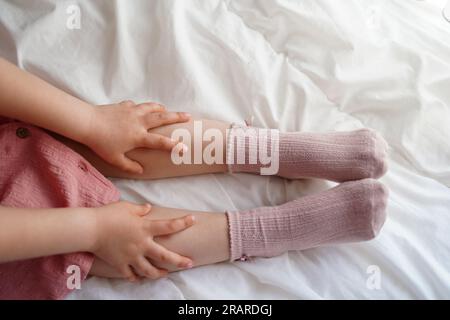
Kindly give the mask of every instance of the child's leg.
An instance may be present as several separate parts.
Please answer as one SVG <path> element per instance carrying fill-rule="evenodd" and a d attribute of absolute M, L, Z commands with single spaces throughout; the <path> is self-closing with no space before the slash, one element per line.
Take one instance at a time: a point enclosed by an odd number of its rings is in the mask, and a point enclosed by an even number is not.
<path fill-rule="evenodd" d="M 217 263 L 218 262 L 229 260 L 229 248 L 228 225 L 227 219 L 225 213 L 210 213 L 168 208 L 153 207 L 148 219 L 153 219 L 157 220 L 183 216 L 191 214 L 195 215 L 196 223 L 191 227 L 182 232 L 169 236 L 160 237 L 156 240 L 163 246 L 170 250 L 181 254 L 186 253 L 194 262 L 194 266 L 198 266 Z M 92 275 L 107 277 L 122 277 L 118 272 L 100 260 L 96 259 L 90 273 Z M 174 267 L 170 265 L 158 265 L 161 267 L 174 271 Z"/>
<path fill-rule="evenodd" d="M 83 156 L 104 175 L 108 177 L 124 178 L 143 179 L 147 180 L 174 177 L 214 173 L 222 173 L 227 172 L 227 167 L 225 161 L 226 130 L 230 127 L 229 123 L 211 120 L 200 120 L 202 125 L 202 134 L 209 129 L 216 129 L 222 134 L 222 164 L 192 164 L 188 165 L 184 164 L 178 165 L 174 164 L 171 158 L 171 154 L 165 151 L 142 149 L 138 149 L 128 152 L 130 158 L 139 162 L 144 168 L 144 174 L 132 174 L 121 170 L 107 163 L 100 158 L 88 148 L 78 143 L 60 136 L 55 136 L 60 140 Z M 169 125 L 153 129 L 149 131 L 170 137 L 173 131 L 177 129 L 186 129 L 190 134 L 192 138 L 192 142 L 189 146 L 189 152 L 191 152 L 191 159 L 194 160 L 194 139 L 199 138 L 194 136 L 194 122 L 188 122 L 188 123 Z M 207 141 L 200 144 L 200 151 L 209 144 Z"/>
<path fill-rule="evenodd" d="M 170 250 L 192 258 L 195 266 L 210 264 L 222 261 L 239 259 L 254 256 L 272 257 L 290 250 L 302 250 L 323 245 L 369 240 L 376 236 L 384 223 L 387 191 L 380 182 L 372 179 L 356 181 L 346 182 L 332 189 L 316 194 L 307 196 L 276 207 L 264 207 L 250 210 L 222 213 L 208 213 L 166 208 L 153 208 L 149 219 L 163 219 L 194 214 L 197 222 L 194 226 L 182 232 L 166 237 L 161 237 L 156 240 Z M 92 275 L 112 277 L 120 277 L 117 273 L 98 259 L 91 271 Z M 160 266 L 173 270 L 170 266 Z"/>
<path fill-rule="evenodd" d="M 161 244 L 171 250 L 192 258 L 196 266 L 237 259 L 243 255 L 272 256 L 290 250 L 304 249 L 330 243 L 367 240 L 375 236 L 384 222 L 384 211 L 386 203 L 386 191 L 378 182 L 371 180 L 345 183 L 339 187 L 320 194 L 303 198 L 278 207 L 230 213 L 210 213 L 194 212 L 198 222 L 194 227 L 173 236 L 159 239 Z M 280 135 L 280 174 L 287 177 L 315 176 L 337 180 L 357 179 L 381 174 L 385 169 L 383 141 L 367 129 L 352 132 L 319 134 L 293 133 Z M 100 159 L 88 149 L 80 145 L 62 138 L 64 142 L 80 153 L 101 172 L 106 176 L 127 178 L 150 179 L 198 174 L 226 172 L 229 167 L 225 164 L 202 164 L 174 165 L 169 153 L 144 149 L 130 151 L 129 156 L 142 164 L 146 170 L 143 175 L 131 175 L 116 169 Z M 227 130 L 231 125 L 220 121 L 202 120 L 203 131 L 214 127 L 222 133 L 223 159 L 227 159 L 226 148 Z M 189 211 L 163 208 L 153 208 L 150 218 L 156 219 L 193 214 Z M 193 122 L 160 127 L 151 131 L 170 136 L 175 129 L 187 129 L 195 139 Z M 98 259 L 90 274 L 111 277 L 118 274 Z M 232 171 L 257 173 L 261 165 L 231 165 Z M 243 150 L 248 158 L 249 150 L 254 146 L 246 142 Z M 189 148 L 194 153 L 194 139 Z M 208 142 L 203 142 L 201 149 L 205 148 Z"/>
<path fill-rule="evenodd" d="M 71 141 L 62 140 L 67 144 L 80 153 L 103 174 L 110 177 L 145 179 L 154 179 L 201 174 L 227 172 L 229 167 L 232 172 L 243 172 L 259 174 L 262 167 L 268 167 L 260 162 L 260 158 L 253 164 L 249 163 L 250 155 L 258 155 L 261 149 L 269 153 L 272 146 L 278 145 L 278 156 L 270 160 L 278 162 L 279 170 L 278 175 L 289 179 L 306 178 L 321 178 L 340 182 L 368 178 L 378 178 L 386 172 L 386 143 L 379 135 L 370 130 L 365 129 L 347 132 L 319 133 L 307 133 L 303 132 L 283 133 L 273 137 L 269 134 L 265 135 L 268 143 L 261 143 L 261 129 L 233 127 L 230 133 L 226 131 L 231 127 L 229 123 L 211 120 L 197 120 L 193 122 L 158 127 L 150 131 L 170 137 L 174 130 L 181 129 L 188 131 L 192 140 L 189 146 L 190 157 L 193 163 L 195 151 L 201 155 L 210 142 L 202 139 L 204 133 L 209 129 L 213 129 L 220 134 L 220 143 L 215 146 L 222 146 L 218 156 L 222 160 L 220 164 L 208 164 L 203 161 L 201 164 L 174 164 L 170 153 L 156 150 L 138 149 L 128 152 L 129 157 L 137 161 L 143 165 L 145 172 L 141 175 L 126 173 L 106 163 L 87 148 Z M 238 163 L 238 154 L 244 155 L 245 164 Z M 233 138 L 227 141 L 227 135 Z M 202 128 L 198 133 L 195 128 Z"/>

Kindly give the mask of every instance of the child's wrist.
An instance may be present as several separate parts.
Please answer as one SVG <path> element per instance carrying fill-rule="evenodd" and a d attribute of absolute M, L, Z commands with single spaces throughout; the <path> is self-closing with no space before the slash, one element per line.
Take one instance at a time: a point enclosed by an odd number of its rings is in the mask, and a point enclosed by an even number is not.
<path fill-rule="evenodd" d="M 107 132 L 107 123 L 105 120 L 105 114 L 101 106 L 97 106 L 91 105 L 90 108 L 89 117 L 87 121 L 87 124 L 83 133 L 82 140 L 77 142 L 79 142 L 91 148 L 95 153 L 99 144 L 104 143 L 104 133 Z"/>
<path fill-rule="evenodd" d="M 83 224 L 84 225 L 82 237 L 84 237 L 83 244 L 83 250 L 89 252 L 94 253 L 98 245 L 99 239 L 99 233 L 97 219 L 98 214 L 96 208 L 82 208 Z"/>
<path fill-rule="evenodd" d="M 86 103 L 84 116 L 82 118 L 82 122 L 79 128 L 80 129 L 77 135 L 74 140 L 75 140 L 85 145 L 89 146 L 92 139 L 95 135 L 95 131 L 97 126 L 96 121 L 96 106 Z"/>

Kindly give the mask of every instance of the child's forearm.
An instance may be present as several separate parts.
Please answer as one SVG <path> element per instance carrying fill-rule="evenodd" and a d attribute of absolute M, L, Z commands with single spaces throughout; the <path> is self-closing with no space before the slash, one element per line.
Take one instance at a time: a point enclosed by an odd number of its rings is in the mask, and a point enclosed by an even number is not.
<path fill-rule="evenodd" d="M 94 247 L 96 239 L 96 234 L 95 215 L 91 209 L 85 208 L 34 209 L 11 208 L 0 206 L 0 263 L 18 260 L 73 252 L 90 251 Z"/>
<path fill-rule="evenodd" d="M 91 117 L 92 117 L 93 106 L 58 89 L 33 75 L 18 68 L 4 59 L 0 58 L 0 115 L 30 123 L 60 134 L 77 141 L 83 143 L 85 138 L 89 134 Z"/>

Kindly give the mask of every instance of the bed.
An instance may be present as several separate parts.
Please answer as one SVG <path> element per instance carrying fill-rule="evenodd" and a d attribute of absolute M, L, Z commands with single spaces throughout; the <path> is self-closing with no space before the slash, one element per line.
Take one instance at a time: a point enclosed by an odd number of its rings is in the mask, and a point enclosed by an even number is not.
<path fill-rule="evenodd" d="M 288 0 L 211 0 L 112 1 L 0 0 L 0 55 L 57 86 L 92 103 L 101 104 L 127 99 L 161 102 L 170 109 L 187 111 L 202 117 L 237 122 L 252 118 L 254 125 L 289 131 L 300 130 L 320 132 L 368 127 L 378 130 L 389 143 L 389 171 L 381 180 L 390 190 L 387 221 L 380 235 L 371 242 L 326 247 L 298 252 L 291 252 L 275 258 L 211 265 L 173 274 L 167 279 L 131 284 L 124 281 L 90 278 L 67 299 L 429 299 L 450 298 L 450 23 L 441 15 L 447 1 L 379 0 L 338 1 Z M 124 199 L 138 202 L 149 201 L 155 205 L 202 210 L 244 209 L 264 205 L 273 205 L 331 187 L 331 183 L 319 180 L 288 181 L 274 177 L 235 175 L 214 175 L 150 181 L 114 180 Z"/>

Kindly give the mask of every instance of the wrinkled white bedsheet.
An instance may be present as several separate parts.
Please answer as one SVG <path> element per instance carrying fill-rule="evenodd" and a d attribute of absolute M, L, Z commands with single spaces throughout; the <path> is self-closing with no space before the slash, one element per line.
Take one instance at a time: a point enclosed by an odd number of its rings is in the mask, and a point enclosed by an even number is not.
<path fill-rule="evenodd" d="M 184 1 L 83 1 L 12 1 L 0 0 L 0 54 L 54 84 L 93 103 L 101 104 L 126 99 L 159 101 L 173 110 L 184 110 L 203 117 L 239 122 L 254 115 L 254 124 L 288 131 L 299 130 L 317 131 L 348 130 L 367 126 L 379 130 L 389 143 L 390 172 L 381 180 L 390 188 L 387 222 L 379 237 L 368 243 L 345 245 L 289 253 L 273 259 L 256 259 L 251 262 L 208 266 L 170 275 L 169 279 L 145 282 L 139 285 L 94 278 L 84 283 L 82 289 L 71 294 L 70 299 L 148 299 L 253 298 L 257 299 L 370 298 L 450 298 L 450 24 L 441 17 L 446 1 L 383 0 L 339 1 L 288 0 Z M 126 200 L 150 202 L 157 205 L 204 210 L 221 210 L 277 204 L 332 186 L 324 181 L 310 180 L 288 182 L 278 178 L 241 175 L 210 175 L 148 182 L 114 180 Z M 81 30 L 66 28 L 68 6 L 76 3 L 81 7 Z M 379 268 L 381 277 L 380 289 L 373 289 L 367 272 Z"/>

